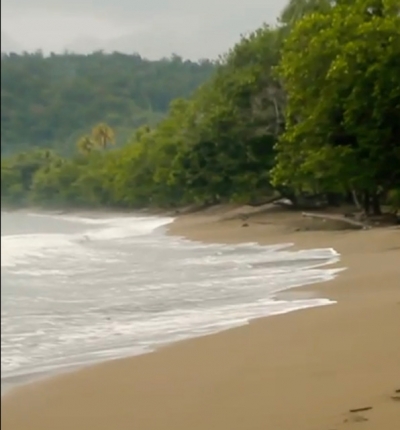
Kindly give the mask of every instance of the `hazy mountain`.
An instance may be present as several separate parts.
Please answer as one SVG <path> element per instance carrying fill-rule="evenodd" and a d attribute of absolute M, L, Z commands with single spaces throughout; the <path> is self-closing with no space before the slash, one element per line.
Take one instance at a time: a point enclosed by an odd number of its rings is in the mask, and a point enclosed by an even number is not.
<path fill-rule="evenodd" d="M 164 36 L 154 37 L 143 37 L 143 34 L 133 33 L 116 38 L 105 40 L 88 37 L 81 37 L 66 46 L 66 50 L 74 53 L 87 54 L 92 52 L 101 50 L 107 53 L 118 52 L 129 54 L 138 53 L 147 58 L 155 60 L 163 56 L 159 52 L 165 52 L 165 57 L 178 52 L 185 58 L 190 57 L 190 51 L 182 53 L 182 49 L 178 48 L 180 44 L 176 43 L 177 41 L 171 40 L 171 34 L 169 37 L 168 46 L 166 46 L 166 39 Z"/>
<path fill-rule="evenodd" d="M 88 36 L 80 36 L 67 45 L 65 48 L 67 51 L 79 54 L 88 54 L 97 51 L 102 50 L 106 51 L 105 46 L 108 42 Z"/>

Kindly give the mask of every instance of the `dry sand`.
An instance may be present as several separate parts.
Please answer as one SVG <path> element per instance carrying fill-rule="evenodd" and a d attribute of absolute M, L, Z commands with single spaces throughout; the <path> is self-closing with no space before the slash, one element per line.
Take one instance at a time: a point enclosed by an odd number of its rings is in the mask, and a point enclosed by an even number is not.
<path fill-rule="evenodd" d="M 337 430 L 341 429 L 400 430 L 400 373 L 400 230 L 392 227 L 365 231 L 328 231 L 326 223 L 302 220 L 297 214 L 287 213 L 257 214 L 247 221 L 247 227 L 236 217 L 239 213 L 218 209 L 199 214 L 183 216 L 171 226 L 171 233 L 186 236 L 196 240 L 226 242 L 257 241 L 263 244 L 294 242 L 298 248 L 332 247 L 342 254 L 341 265 L 348 268 L 333 281 L 312 287 L 305 287 L 292 294 L 316 294 L 338 300 L 337 304 L 257 320 L 246 326 L 213 335 L 178 343 L 151 354 L 109 362 L 21 387 L 2 398 L 2 430 L 287 430 Z M 326 231 L 293 231 L 315 228 L 317 224 Z M 348 412 L 358 408 L 373 408 L 362 412 Z"/>

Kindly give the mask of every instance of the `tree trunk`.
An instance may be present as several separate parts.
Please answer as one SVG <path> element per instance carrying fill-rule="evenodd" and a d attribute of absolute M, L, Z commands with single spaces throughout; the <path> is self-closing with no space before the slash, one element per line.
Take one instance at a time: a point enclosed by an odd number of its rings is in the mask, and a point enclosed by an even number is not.
<path fill-rule="evenodd" d="M 357 209 L 361 209 L 361 205 L 358 199 L 356 191 L 354 189 L 351 191 L 351 195 L 354 203 L 357 208 Z"/>

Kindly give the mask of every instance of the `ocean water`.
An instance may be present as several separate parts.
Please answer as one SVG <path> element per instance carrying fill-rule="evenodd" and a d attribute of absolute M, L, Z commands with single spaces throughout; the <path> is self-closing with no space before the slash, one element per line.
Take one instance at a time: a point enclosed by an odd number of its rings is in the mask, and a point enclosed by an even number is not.
<path fill-rule="evenodd" d="M 1 212 L 1 362 L 2 390 L 37 377 L 97 361 L 152 351 L 160 345 L 179 340 L 219 331 L 246 323 L 254 318 L 288 312 L 309 307 L 332 304 L 328 299 L 282 300 L 275 299 L 277 294 L 289 288 L 332 279 L 340 269 L 332 269 L 327 265 L 338 261 L 339 255 L 332 249 L 292 251 L 289 243 L 263 247 L 253 243 L 235 245 L 203 244 L 165 235 L 165 228 L 172 218 L 116 215 L 99 216 Z"/>

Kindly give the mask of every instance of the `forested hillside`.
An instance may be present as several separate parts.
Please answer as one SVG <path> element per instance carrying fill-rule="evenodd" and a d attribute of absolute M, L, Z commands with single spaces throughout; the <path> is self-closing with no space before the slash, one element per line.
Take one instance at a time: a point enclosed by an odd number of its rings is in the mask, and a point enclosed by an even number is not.
<path fill-rule="evenodd" d="M 142 58 L 138 55 L 127 55 L 118 53 L 108 54 L 98 52 L 87 56 L 71 54 L 53 55 L 45 58 L 41 53 L 20 55 L 14 54 L 2 55 L 1 66 L 1 145 L 2 153 L 8 153 L 35 146 L 56 148 L 67 154 L 73 150 L 75 141 L 79 135 L 88 131 L 97 123 L 106 122 L 119 131 L 120 141 L 130 135 L 134 129 L 143 124 L 155 125 L 164 116 L 171 101 L 178 97 L 189 97 L 195 89 L 210 77 L 214 69 L 214 65 L 206 60 L 200 64 L 183 60 L 178 56 L 158 61 L 150 61 Z"/>
<path fill-rule="evenodd" d="M 57 206 L 126 207 L 160 206 L 164 207 L 233 201 L 256 202 L 277 194 L 287 197 L 295 204 L 308 196 L 315 196 L 329 204 L 349 202 L 362 206 L 366 214 L 380 214 L 382 201 L 395 209 L 400 207 L 400 5 L 398 0 L 291 0 L 283 12 L 278 26 L 265 26 L 245 37 L 223 58 L 215 73 L 189 98 L 178 98 L 171 103 L 166 117 L 156 126 L 142 126 L 128 143 L 115 151 L 108 149 L 115 140 L 112 118 L 104 118 L 110 124 L 100 124 L 79 140 L 75 155 L 69 159 L 48 151 L 23 153 L 2 161 L 2 200 L 11 203 Z"/>

